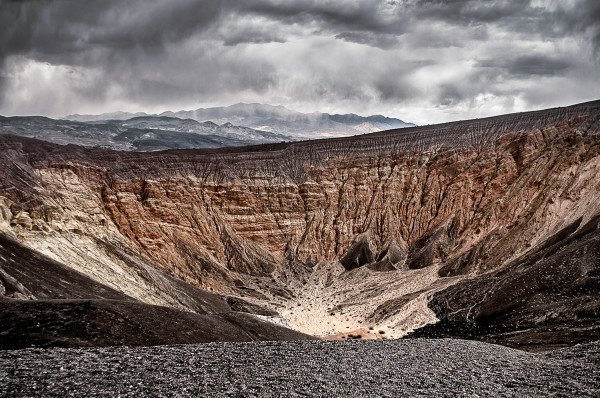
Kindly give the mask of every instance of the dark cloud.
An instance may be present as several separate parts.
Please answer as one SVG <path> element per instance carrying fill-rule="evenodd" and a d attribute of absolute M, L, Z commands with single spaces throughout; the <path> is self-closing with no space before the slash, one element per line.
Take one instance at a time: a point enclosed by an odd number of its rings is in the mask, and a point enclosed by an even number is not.
<path fill-rule="evenodd" d="M 395 35 L 385 34 L 379 34 L 372 32 L 343 32 L 336 35 L 335 38 L 345 40 L 345 41 L 368 45 L 379 48 L 384 49 L 388 49 L 392 48 L 397 47 L 399 43 L 399 39 Z"/>
<path fill-rule="evenodd" d="M 483 60 L 478 62 L 478 66 L 484 68 L 495 68 L 507 73 L 523 78 L 528 78 L 532 76 L 547 76 L 564 75 L 573 65 L 571 60 L 557 58 L 547 55 L 535 55 L 523 55 L 512 57 L 492 59 Z"/>
<path fill-rule="evenodd" d="M 575 3 L 572 7 L 568 8 L 561 7 L 557 10 L 555 19 L 557 23 L 553 30 L 558 35 L 570 35 L 581 34 L 592 43 L 596 56 L 600 51 L 600 2 L 596 0 L 582 0 Z"/>
<path fill-rule="evenodd" d="M 411 7 L 417 17 L 429 20 L 433 19 L 444 21 L 451 24 L 476 24 L 500 22 L 504 23 L 513 19 L 527 19 L 537 15 L 541 10 L 531 6 L 531 2 L 526 0 L 518 1 L 505 0 L 497 1 L 455 0 L 420 0 L 411 3 Z"/>
<path fill-rule="evenodd" d="M 401 75 L 396 75 L 392 76 L 388 76 L 378 79 L 375 83 L 375 87 L 377 91 L 379 98 L 384 101 L 392 100 L 393 101 L 402 101 L 412 97 L 412 96 L 416 94 L 416 91 L 409 82 L 404 79 Z"/>
<path fill-rule="evenodd" d="M 290 24 L 314 24 L 320 28 L 329 31 L 339 30 L 344 31 L 364 31 L 400 34 L 404 32 L 404 28 L 400 22 L 400 16 L 396 15 L 391 19 L 385 18 L 386 2 L 363 1 L 347 2 L 298 0 L 294 1 L 258 1 L 240 1 L 239 8 L 247 13 L 264 16 Z"/>
<path fill-rule="evenodd" d="M 448 83 L 446 84 L 442 84 L 439 89 L 438 101 L 440 105 L 445 106 L 451 106 L 454 104 L 458 103 L 464 99 L 464 98 L 457 86 L 453 84 Z"/>
<path fill-rule="evenodd" d="M 516 58 L 506 66 L 507 71 L 512 74 L 523 77 L 536 76 L 547 76 L 562 75 L 571 68 L 572 64 L 570 61 L 563 59 L 557 59 L 547 56 L 525 55 Z"/>
<path fill-rule="evenodd" d="M 592 0 L 481 1 L 475 0 L 322 1 L 312 0 L 100 0 L 78 1 L 64 0 L 0 1 L 0 113 L 25 113 L 60 114 L 114 110 L 125 107 L 148 111 L 147 106 L 166 109 L 189 108 L 203 104 L 224 105 L 241 101 L 280 103 L 305 110 L 330 107 L 334 112 L 377 113 L 410 112 L 414 115 L 394 114 L 418 122 L 480 115 L 471 113 L 522 110 L 510 107 L 555 106 L 566 99 L 564 93 L 537 95 L 532 93 L 541 76 L 545 83 L 571 87 L 573 100 L 587 100 L 600 96 L 600 88 L 594 88 L 600 77 L 600 1 Z M 438 107 L 447 113 L 433 114 L 424 110 Z"/>
<path fill-rule="evenodd" d="M 256 44 L 277 42 L 278 43 L 285 43 L 287 40 L 281 36 L 275 33 L 267 31 L 253 30 L 241 30 L 231 34 L 229 34 L 223 37 L 223 44 L 226 46 L 235 46 L 239 44 L 246 44 L 251 43 Z"/>
<path fill-rule="evenodd" d="M 59 55 L 68 61 L 70 55 L 93 49 L 103 48 L 115 51 L 127 50 L 135 47 L 147 50 L 163 49 L 167 45 L 180 41 L 200 31 L 205 31 L 218 21 L 221 7 L 219 2 L 210 1 L 180 0 L 167 2 L 161 1 L 126 1 L 108 0 L 74 1 L 64 0 L 48 1 L 34 1 L 12 2 L 4 5 L 0 18 L 1 25 L 0 54 L 34 54 L 41 58 Z"/>
<path fill-rule="evenodd" d="M 474 26 L 483 25 L 497 25 L 515 33 L 524 33 L 534 35 L 540 35 L 547 38 L 562 37 L 569 35 L 582 35 L 587 39 L 591 41 L 596 51 L 600 50 L 600 2 L 596 0 L 578 0 L 566 2 L 549 0 L 545 2 L 533 2 L 529 0 L 518 1 L 506 0 L 487 1 L 473 0 L 418 0 L 409 3 L 416 16 L 424 20 L 437 20 L 453 25 L 457 24 Z"/>

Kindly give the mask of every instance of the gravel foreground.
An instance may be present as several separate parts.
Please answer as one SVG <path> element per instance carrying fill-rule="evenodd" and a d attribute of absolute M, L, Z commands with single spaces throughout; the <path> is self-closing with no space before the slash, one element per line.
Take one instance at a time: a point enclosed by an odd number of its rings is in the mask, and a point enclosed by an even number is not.
<path fill-rule="evenodd" d="M 416 396 L 559 396 L 600 397 L 600 341 L 545 353 L 530 353 L 501 346 L 472 341 L 445 339 L 434 340 L 416 339 L 412 340 L 213 343 L 196 345 L 62 349 L 62 348 L 0 351 L 0 396 L 61 396 L 111 397 L 168 396 L 252 397 L 291 396 L 364 396 L 383 397 Z"/>

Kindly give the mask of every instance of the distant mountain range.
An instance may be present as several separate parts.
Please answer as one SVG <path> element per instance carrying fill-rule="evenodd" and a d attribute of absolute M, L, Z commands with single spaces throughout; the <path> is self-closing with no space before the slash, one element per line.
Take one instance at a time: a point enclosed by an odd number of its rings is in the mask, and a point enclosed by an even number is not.
<path fill-rule="evenodd" d="M 123 120 L 96 121 L 88 123 L 68 120 L 57 120 L 44 117 L 34 116 L 32 117 L 0 117 L 0 133 L 36 138 L 64 145 L 71 144 L 96 148 L 135 151 L 150 151 L 171 149 L 216 148 L 228 146 L 239 146 L 277 142 L 291 140 L 292 137 L 229 124 L 218 125 L 211 122 L 198 122 L 194 120 L 165 117 L 144 116 Z"/>
<path fill-rule="evenodd" d="M 227 107 L 200 108 L 195 110 L 173 112 L 169 111 L 156 115 L 151 115 L 143 113 L 130 113 L 124 112 L 108 113 L 97 115 L 68 115 L 63 118 L 70 120 L 85 122 L 107 120 L 123 120 L 141 116 L 159 117 L 172 117 L 195 120 L 199 122 L 210 121 L 219 125 L 230 123 L 234 125 L 243 126 L 262 131 L 292 136 L 298 139 L 305 139 L 355 135 L 397 128 L 416 126 L 398 119 L 377 115 L 365 117 L 354 114 L 303 113 L 291 110 L 281 106 L 275 106 L 255 103 L 251 104 L 238 103 Z"/>
<path fill-rule="evenodd" d="M 258 104 L 238 104 L 227 107 L 209 108 L 191 111 L 165 112 L 159 115 L 140 113 L 119 112 L 96 115 L 70 115 L 60 120 L 37 116 L 15 117 L 0 117 L 0 133 L 36 138 L 64 145 L 70 144 L 96 148 L 135 151 L 151 151 L 173 149 L 212 148 L 260 144 L 354 135 L 414 125 L 398 119 L 388 118 L 380 115 L 364 117 L 353 114 L 333 115 L 322 113 L 306 114 L 290 110 L 284 107 Z"/>

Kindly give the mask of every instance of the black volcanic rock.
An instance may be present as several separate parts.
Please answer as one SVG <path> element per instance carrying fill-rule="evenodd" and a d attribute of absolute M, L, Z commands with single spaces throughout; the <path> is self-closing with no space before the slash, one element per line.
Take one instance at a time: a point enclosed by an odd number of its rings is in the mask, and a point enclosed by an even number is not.
<path fill-rule="evenodd" d="M 34 349 L 0 352 L 0 395 L 14 397 L 42 396 L 47 397 L 81 396 L 92 397 L 118 396 L 127 397 L 163 396 L 192 397 L 261 397 L 299 396 L 340 397 L 463 396 L 510 397 L 597 397 L 600 387 L 597 375 L 597 364 L 600 359 L 600 346 L 598 342 L 542 354 L 529 353 L 481 342 L 454 340 L 427 340 L 393 341 L 318 341 L 284 342 L 220 343 L 180 346 L 87 348 L 73 349 L 53 348 L 44 350 Z"/>
<path fill-rule="evenodd" d="M 58 346 L 65 347 L 94 346 L 183 344 L 216 341 L 293 340 L 311 339 L 311 337 L 259 319 L 252 315 L 235 311 L 219 296 L 199 289 L 153 269 L 153 274 L 157 289 L 166 289 L 179 301 L 196 312 L 179 310 L 174 308 L 145 304 L 93 280 L 16 242 L 0 233 L 0 330 L 0 349 L 11 349 Z M 113 247 L 113 253 L 124 258 L 126 254 Z"/>
<path fill-rule="evenodd" d="M 130 297 L 109 287 L 94 281 L 88 277 L 64 265 L 50 259 L 22 245 L 0 233 L 0 297 L 23 299 L 106 299 L 129 301 L 136 301 Z"/>
<path fill-rule="evenodd" d="M 400 297 L 388 300 L 377 307 L 375 310 L 368 318 L 369 321 L 378 322 L 384 320 L 397 313 L 407 304 L 412 300 L 416 298 L 426 291 L 418 291 Z"/>
<path fill-rule="evenodd" d="M 412 335 L 416 337 L 450 337 L 473 338 L 522 348 L 535 349 L 565 346 L 589 340 L 593 336 L 600 337 L 600 304 L 597 299 L 600 294 L 600 231 L 598 227 L 600 216 L 596 216 L 580 227 L 580 219 L 558 232 L 525 255 L 501 270 L 463 281 L 433 295 L 428 305 L 441 321 L 417 330 Z"/>
<path fill-rule="evenodd" d="M 50 299 L 107 299 L 125 301 L 137 301 L 130 297 L 101 283 L 97 282 L 65 265 L 55 261 L 35 251 L 28 248 L 0 233 L 0 297 L 37 300 Z M 150 281 L 154 289 L 167 292 L 179 303 L 195 313 L 204 314 L 226 313 L 232 310 L 225 300 L 216 294 L 210 293 L 188 284 L 155 268 L 146 269 L 132 261 L 133 256 L 125 250 L 109 243 L 98 240 L 112 255 L 127 263 L 132 267 L 138 268 L 138 276 Z"/>
<path fill-rule="evenodd" d="M 373 262 L 375 259 L 375 253 L 367 235 L 361 235 L 346 251 L 340 259 L 340 262 L 346 270 L 351 270 Z"/>
<path fill-rule="evenodd" d="M 451 223 L 441 227 L 434 232 L 425 236 L 416 242 L 411 249 L 411 251 L 408 255 L 407 265 L 409 269 L 418 269 L 430 266 L 435 262 L 445 259 L 447 253 L 453 241 L 455 232 L 453 224 Z"/>
<path fill-rule="evenodd" d="M 374 271 L 383 272 L 393 271 L 403 266 L 407 256 L 407 252 L 394 241 L 390 241 L 383 246 L 374 263 L 367 265 L 368 268 Z"/>
<path fill-rule="evenodd" d="M 226 297 L 226 301 L 233 311 L 249 313 L 258 315 L 269 316 L 276 316 L 279 314 L 272 310 L 257 305 L 249 302 L 248 301 L 238 297 L 230 297 Z"/>
<path fill-rule="evenodd" d="M 239 312 L 232 312 L 220 314 L 200 314 L 137 302 L 110 300 L 40 300 L 32 301 L 0 299 L 0 349 L 18 349 L 30 347 L 71 347 L 124 345 L 128 346 L 202 343 L 218 341 L 293 340 L 307 340 L 313 337 L 259 319 L 252 315 Z"/>

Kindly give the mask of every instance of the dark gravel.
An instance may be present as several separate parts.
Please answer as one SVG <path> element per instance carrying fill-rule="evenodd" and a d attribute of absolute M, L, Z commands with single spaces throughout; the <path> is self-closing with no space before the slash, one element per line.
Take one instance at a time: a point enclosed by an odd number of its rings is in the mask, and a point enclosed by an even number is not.
<path fill-rule="evenodd" d="M 31 349 L 0 352 L 0 396 L 129 396 L 342 396 L 369 396 L 386 397 L 409 396 L 561 396 L 600 397 L 600 341 L 546 353 L 531 353 L 480 342 L 444 339 L 437 340 L 415 339 L 409 340 L 331 342 L 324 341 L 231 343 L 146 347 L 73 348 Z"/>

